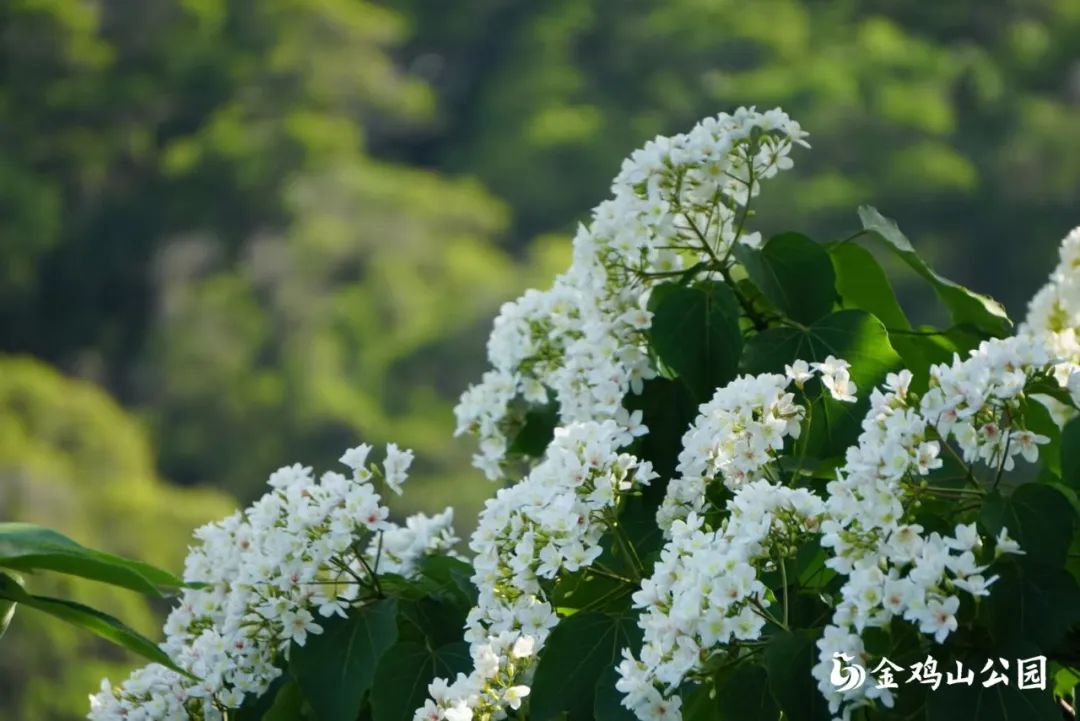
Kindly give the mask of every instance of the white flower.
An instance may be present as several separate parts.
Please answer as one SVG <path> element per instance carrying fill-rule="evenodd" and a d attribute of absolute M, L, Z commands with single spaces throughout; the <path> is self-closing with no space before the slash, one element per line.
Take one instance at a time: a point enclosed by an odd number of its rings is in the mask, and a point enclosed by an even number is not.
<path fill-rule="evenodd" d="M 386 458 L 383 463 L 384 469 L 384 479 L 390 489 L 398 495 L 402 495 L 402 485 L 407 478 L 407 472 L 414 458 L 414 453 L 410 450 L 401 451 L 395 443 L 388 443 L 386 449 Z"/>
<path fill-rule="evenodd" d="M 1009 537 L 1007 528 L 1002 527 L 996 539 L 995 554 L 996 557 L 1006 554 L 1022 555 L 1026 553 L 1024 552 L 1016 541 Z"/>
<path fill-rule="evenodd" d="M 355 471 L 364 468 L 369 454 L 371 450 L 371 446 L 367 444 L 362 444 L 346 451 L 340 458 L 339 461 Z"/>
<path fill-rule="evenodd" d="M 503 699 L 511 709 L 516 710 L 520 708 L 522 699 L 528 696 L 530 692 L 530 687 L 523 685 L 516 685 L 508 688 L 504 691 Z"/>
<path fill-rule="evenodd" d="M 932 599 L 928 602 L 920 624 L 920 631 L 933 635 L 937 643 L 942 643 L 951 631 L 957 630 L 957 621 L 955 614 L 959 607 L 959 597 L 951 596 L 943 600 Z"/>
<path fill-rule="evenodd" d="M 803 360 L 797 360 L 789 365 L 785 365 L 785 374 L 788 379 L 794 382 L 797 387 L 802 388 L 806 381 L 811 379 L 813 375 L 807 362 Z"/>
<path fill-rule="evenodd" d="M 855 393 L 857 389 L 856 384 L 852 381 L 848 370 L 851 366 L 848 362 L 830 355 L 822 362 L 816 362 L 809 365 L 821 374 L 822 383 L 834 399 L 845 402 L 852 402 L 856 400 Z"/>
<path fill-rule="evenodd" d="M 528 658 L 534 655 L 535 651 L 535 639 L 531 636 L 526 635 L 518 638 L 515 642 L 511 654 L 513 658 L 520 659 Z"/>

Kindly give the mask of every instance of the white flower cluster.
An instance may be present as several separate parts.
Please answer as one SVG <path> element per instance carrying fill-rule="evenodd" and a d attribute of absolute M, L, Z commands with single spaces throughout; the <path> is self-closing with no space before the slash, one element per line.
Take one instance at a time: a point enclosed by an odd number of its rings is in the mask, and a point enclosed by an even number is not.
<path fill-rule="evenodd" d="M 475 553 L 473 580 L 479 590 L 478 604 L 469 614 L 466 634 L 474 661 L 474 671 L 449 683 L 439 679 L 430 686 L 431 698 L 416 713 L 416 721 L 465 721 L 496 718 L 507 708 L 515 709 L 527 693 L 536 655 L 558 620 L 545 592 L 545 583 L 591 565 L 601 553 L 600 539 L 609 528 L 620 498 L 656 477 L 650 465 L 618 450 L 633 439 L 615 420 L 601 422 L 576 423 L 557 430 L 544 459 L 522 482 L 499 491 L 486 505 L 469 545 Z"/>
<path fill-rule="evenodd" d="M 613 418 L 629 428 L 637 428 L 641 418 L 629 416 L 622 406 L 623 398 L 653 375 L 643 336 L 652 323 L 646 300 L 653 285 L 684 272 L 711 278 L 735 262 L 729 251 L 736 242 L 760 245 L 760 234 L 745 232 L 750 200 L 760 192 L 760 181 L 792 166 L 789 154 L 793 144 L 805 144 L 802 128 L 778 108 L 763 113 L 744 108 L 704 120 L 686 134 L 656 138 L 626 160 L 612 187 L 612 198 L 596 207 L 590 226 L 582 226 L 573 240 L 573 265 L 546 291 L 529 290 L 518 300 L 503 306 L 487 345 L 491 367 L 479 384 L 466 391 L 456 409 L 458 433 L 471 432 L 480 436 L 480 450 L 473 460 L 491 478 L 501 477 L 509 437 L 519 428 L 525 407 L 557 400 L 561 423 Z"/>
<path fill-rule="evenodd" d="M 644 609 L 639 622 L 645 634 L 639 661 L 625 649 L 616 688 L 625 694 L 622 703 L 644 721 L 677 721 L 680 717 L 680 699 L 676 692 L 681 683 L 719 652 L 732 652 L 732 644 L 758 639 L 770 615 L 771 600 L 767 588 L 758 578 L 759 568 L 777 569 L 817 529 L 826 504 L 809 490 L 787 488 L 759 480 L 741 485 L 727 505 L 728 514 L 717 530 L 709 530 L 702 517 L 692 511 L 685 520 L 676 520 L 671 527 L 671 540 L 666 544 L 652 574 L 632 597 L 636 607 Z"/>
<path fill-rule="evenodd" d="M 1067 386 L 1075 402 L 1080 403 L 1080 340 L 1080 226 L 1071 231 L 1063 240 L 1059 250 L 1059 264 L 1052 273 L 1047 284 L 1035 294 L 1029 304 L 1027 317 L 1020 329 L 1020 334 L 1030 333 L 1037 336 L 1057 361 L 1055 376 L 1061 386 Z M 1039 394 L 1038 399 L 1048 407 L 1060 426 L 1076 414 L 1075 409 L 1049 396 Z"/>
<path fill-rule="evenodd" d="M 374 575 L 384 568 L 400 574 L 410 574 L 421 556 L 450 553 L 457 540 L 453 535 L 451 509 L 433 518 L 413 516 L 402 529 L 391 523 L 372 482 L 380 475 L 391 489 L 400 491 L 413 455 L 390 444 L 382 470 L 367 461 L 371 448 L 364 444 L 345 453 L 341 460 L 353 470 L 350 476 L 328 471 L 316 482 L 311 468 L 293 464 L 270 475 L 271 490 L 242 512 L 196 530 L 195 535 L 202 543 L 191 549 L 185 565 L 184 581 L 199 585 L 185 590 L 166 622 L 163 649 L 190 677 L 156 664 L 142 668 L 116 689 L 103 680 L 101 691 L 91 698 L 90 721 L 222 721 L 225 710 L 238 708 L 246 697 L 261 694 L 280 673 L 277 662 L 288 654 L 291 644 L 304 645 L 309 635 L 322 633 L 319 617 L 344 616 L 349 607 L 366 601 L 376 590 Z"/>
<path fill-rule="evenodd" d="M 820 374 L 822 386 L 837 400 L 853 402 L 856 388 L 849 373 L 850 364 L 830 355 L 824 362 L 811 363 L 799 360 L 785 367 L 786 374 L 764 374 L 740 377 L 716 391 L 712 399 L 699 407 L 699 414 L 684 436 L 676 470 L 679 475 L 668 483 L 665 497 L 657 516 L 659 527 L 670 537 L 672 522 L 686 518 L 691 512 L 702 513 L 707 505 L 706 490 L 708 485 L 719 477 L 727 488 L 735 490 L 747 483 L 764 478 L 771 480 L 776 460 L 783 451 L 785 438 L 798 439 L 806 410 L 787 389 L 793 382 L 801 392 L 809 380 Z"/>
<path fill-rule="evenodd" d="M 1033 463 L 1038 457 L 1038 447 L 1049 439 L 1024 428 L 1021 404 L 1027 384 L 1053 370 L 1045 348 L 1027 336 L 985 342 L 966 359 L 931 368 L 930 387 L 920 400 L 910 389 L 910 371 L 889 375 L 883 392 L 875 388 L 857 445 L 848 449 L 845 465 L 827 488 L 827 518 L 822 524 L 822 545 L 833 550 L 827 566 L 847 577 L 830 626 L 818 643 L 821 659 L 814 672 L 834 714 L 845 703 L 844 713 L 874 698 L 891 707 L 890 691 L 868 684 L 842 697 L 828 678 L 836 652 L 866 659 L 860 634 L 864 628 L 887 626 L 894 617 L 903 617 L 940 643 L 957 627 L 956 615 L 960 601 L 955 590 L 984 597 L 995 578 L 985 578 L 976 556 L 984 546 L 974 524 L 957 526 L 953 536 L 923 535 L 923 528 L 910 520 L 909 508 L 924 494 L 939 494 L 947 498 L 978 497 L 983 491 L 970 464 L 983 463 L 996 475 L 1013 467 L 1016 454 Z M 940 452 L 955 443 L 973 488 L 932 488 L 924 477 L 942 465 Z M 995 542 L 998 553 L 1020 551 L 1004 532 Z"/>

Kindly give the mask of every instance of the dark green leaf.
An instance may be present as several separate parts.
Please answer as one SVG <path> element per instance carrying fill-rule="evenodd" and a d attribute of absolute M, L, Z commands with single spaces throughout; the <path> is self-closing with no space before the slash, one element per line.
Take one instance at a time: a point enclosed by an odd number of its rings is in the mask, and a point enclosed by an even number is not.
<path fill-rule="evenodd" d="M 1039 446 L 1039 456 L 1045 469 L 1056 478 L 1061 478 L 1062 440 L 1062 430 L 1054 420 L 1046 406 L 1029 396 L 1021 400 L 1021 412 L 1025 427 L 1029 430 L 1042 435 L 1050 439 L 1044 444 Z"/>
<path fill-rule="evenodd" d="M 460 640 L 465 623 L 467 610 L 432 597 L 427 597 L 415 600 L 399 602 L 399 619 L 429 644 L 437 646 Z M 399 631 L 404 627 L 399 623 Z"/>
<path fill-rule="evenodd" d="M 809 324 L 830 312 L 836 299 L 835 279 L 833 266 L 825 249 L 820 245 L 804 235 L 788 232 L 773 237 L 759 250 L 737 244 L 734 251 L 750 278 L 775 307 L 791 318 L 805 324 Z"/>
<path fill-rule="evenodd" d="M 652 463 L 655 470 L 663 478 L 671 477 L 675 472 L 682 437 L 697 416 L 697 406 L 684 385 L 658 376 L 645 382 L 642 393 L 630 396 L 625 400 L 629 411 L 642 410 L 643 423 L 650 429 L 649 433 L 637 440 L 634 452 L 639 457 Z"/>
<path fill-rule="evenodd" d="M 144 658 L 175 670 L 179 670 L 168 657 L 155 643 L 124 624 L 114 617 L 81 604 L 67 600 L 29 594 L 10 575 L 0 573 L 0 597 L 43 612 L 74 625 L 133 652 Z"/>
<path fill-rule="evenodd" d="M 1060 460 L 1061 479 L 1064 484 L 1075 491 L 1080 493 L 1080 416 L 1068 422 L 1062 431 L 1060 451 L 1061 455 Z"/>
<path fill-rule="evenodd" d="M 614 617 L 598 613 L 578 613 L 562 621 L 553 631 L 541 653 L 530 696 L 530 718 L 534 721 L 550 721 L 566 711 L 569 721 L 588 721 L 592 718 L 595 692 L 598 680 L 607 669 L 617 664 L 621 656 L 621 649 L 633 646 L 641 633 L 630 616 Z"/>
<path fill-rule="evenodd" d="M 554 429 L 558 424 L 557 408 L 552 404 L 533 409 L 526 412 L 524 425 L 518 432 L 509 446 L 508 452 L 537 458 L 542 457 L 553 437 Z"/>
<path fill-rule="evenodd" d="M 880 319 L 889 330 L 910 330 L 911 326 L 894 293 L 888 278 L 871 253 L 861 246 L 848 242 L 831 245 L 827 250 L 836 276 L 836 289 L 841 298 L 844 308 L 860 309 L 868 311 Z"/>
<path fill-rule="evenodd" d="M 560 577 L 551 594 L 551 602 L 556 608 L 566 610 L 577 610 L 598 611 L 613 613 L 627 610 L 630 605 L 630 596 L 636 589 L 618 579 L 598 575 L 587 569 Z"/>
<path fill-rule="evenodd" d="M 469 563 L 460 559 L 445 555 L 430 555 L 419 562 L 420 575 L 434 584 L 435 593 L 441 597 L 454 603 L 467 611 L 476 604 L 477 591 L 471 580 L 473 569 Z"/>
<path fill-rule="evenodd" d="M 669 283 L 653 288 L 648 307 L 654 315 L 649 333 L 650 344 L 664 365 L 676 373 L 699 402 L 711 397 L 713 389 L 725 384 L 735 377 L 742 348 L 742 337 L 739 325 L 739 305 L 732 291 L 726 284 L 718 282 L 702 282 L 690 287 Z"/>
<path fill-rule="evenodd" d="M 468 643 L 459 641 L 441 646 L 432 651 L 424 644 L 412 642 L 401 642 L 394 645 L 382 656 L 374 677 L 374 684 L 371 696 L 372 716 L 374 721 L 411 721 L 415 712 L 424 702 L 428 695 L 428 685 L 436 678 L 454 679 L 459 672 L 466 673 L 472 667 Z"/>
<path fill-rule="evenodd" d="M 776 721 L 780 715 L 780 710 L 770 690 L 766 671 L 762 667 L 747 663 L 740 665 L 729 671 L 721 672 L 713 683 L 700 686 L 685 696 L 683 711 L 683 721 Z"/>
<path fill-rule="evenodd" d="M 810 430 L 800 442 L 809 455 L 820 458 L 841 455 L 855 440 L 859 432 L 861 421 L 868 409 L 871 390 L 882 383 L 888 373 L 901 367 L 902 361 L 891 345 L 884 327 L 875 316 L 860 310 L 842 310 L 824 317 L 806 329 L 783 327 L 766 330 L 749 339 L 743 360 L 745 369 L 751 373 L 784 372 L 784 366 L 795 360 L 822 361 L 830 355 L 846 360 L 851 364 L 850 374 L 857 387 L 857 401 L 853 403 L 836 401 L 823 392 L 821 401 L 815 402 Z"/>
<path fill-rule="evenodd" d="M 304 646 L 293 644 L 290 653 L 291 670 L 318 721 L 355 721 L 373 681 L 378 662 L 382 656 L 397 640 L 397 600 L 384 599 L 350 612 L 347 618 L 333 617 L 320 621 L 324 631 L 317 635 L 309 635 Z"/>
<path fill-rule="evenodd" d="M 1008 685 L 1000 684 L 984 688 L 978 675 L 984 661 L 974 659 L 965 662 L 965 668 L 974 668 L 977 676 L 975 682 L 970 686 L 959 684 L 950 685 L 944 684 L 926 694 L 926 721 L 957 721 L 962 718 L 980 721 L 1061 721 L 1062 716 L 1049 691 L 1029 690 L 1019 690 L 1014 686 L 1016 677 L 1012 674 Z M 950 670 L 955 670 L 954 664 L 944 667 Z"/>
<path fill-rule="evenodd" d="M 820 694 L 811 671 L 818 661 L 816 643 L 819 633 L 801 630 L 776 634 L 765 649 L 765 660 L 768 677 L 768 684 L 773 697 L 789 721 L 810 721 L 825 720 L 830 718 L 825 700 Z"/>
<path fill-rule="evenodd" d="M 24 571 L 51 570 L 94 580 L 152 595 L 160 595 L 160 588 L 176 588 L 183 585 L 183 581 L 167 572 L 144 563 L 89 549 L 56 532 L 36 525 L 21 523 L 0 523 L 0 566 Z"/>
<path fill-rule="evenodd" d="M 1019 487 L 1007 499 L 995 494 L 987 495 L 979 519 L 989 532 L 996 535 L 1003 526 L 1008 528 L 1009 535 L 1018 542 L 1028 558 L 1052 565 L 1062 565 L 1072 540 L 1074 528 L 1074 518 L 1068 501 L 1059 490 L 1043 483 L 1027 483 Z"/>
<path fill-rule="evenodd" d="M 638 721 L 634 713 L 622 705 L 623 694 L 614 687 L 619 675 L 614 665 L 602 672 L 597 682 L 594 694 L 593 717 L 594 721 Z"/>
<path fill-rule="evenodd" d="M 989 297 L 973 292 L 935 273 L 918 254 L 894 221 L 883 216 L 873 207 L 861 206 L 858 211 L 863 228 L 881 240 L 917 273 L 930 283 L 943 303 L 949 310 L 955 324 L 972 324 L 984 332 L 994 336 L 1004 336 L 1010 334 L 1012 324 L 1001 304 Z"/>
<path fill-rule="evenodd" d="M 995 565 L 994 570 L 1001 578 L 991 587 L 991 593 L 987 601 L 991 632 L 995 640 L 995 648 L 1004 654 L 1007 650 L 1028 648 L 1033 644 L 1044 652 L 1051 650 L 1064 636 L 1072 625 L 1080 622 L 1080 590 L 1075 579 L 1064 569 L 1029 559 L 1018 560 L 1010 558 Z"/>
<path fill-rule="evenodd" d="M 230 719 L 236 721 L 262 721 L 264 717 L 275 704 L 279 693 L 288 685 L 296 686 L 295 680 L 289 675 L 283 673 L 273 680 L 265 690 L 258 696 L 248 695 L 240 707 L 230 714 Z"/>
<path fill-rule="evenodd" d="M 295 680 L 290 680 L 279 689 L 266 713 L 260 717 L 261 721 L 299 721 L 302 717 L 302 711 L 304 703 L 304 699 L 299 687 Z"/>

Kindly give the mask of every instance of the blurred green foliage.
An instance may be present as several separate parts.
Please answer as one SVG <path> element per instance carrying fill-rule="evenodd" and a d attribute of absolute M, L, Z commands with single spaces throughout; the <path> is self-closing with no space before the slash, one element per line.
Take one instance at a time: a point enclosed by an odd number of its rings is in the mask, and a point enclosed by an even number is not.
<path fill-rule="evenodd" d="M 180 571 L 187 539 L 195 526 L 230 512 L 234 504 L 223 492 L 178 488 L 162 482 L 156 475 L 152 450 L 141 426 L 101 390 L 90 383 L 66 378 L 36 359 L 0 355 L 0 516 L 61 528 L 81 541 Z M 42 720 L 79 718 L 85 710 L 86 696 L 106 674 L 115 678 L 126 674 L 134 659 L 86 632 L 25 609 L 17 609 L 0 651 L 0 706 L 3 718 Z M 96 583 L 54 574 L 26 578 L 28 588 L 35 593 L 73 598 L 118 616 L 149 637 L 160 638 L 160 609 L 137 594 Z"/>
<path fill-rule="evenodd" d="M 543 284 L 566 262 L 564 237 L 605 191 L 623 156 L 655 133 L 683 131 L 700 117 L 741 104 L 782 105 L 811 132 L 812 151 L 798 154 L 795 171 L 770 186 L 759 207 L 765 232 L 798 227 L 829 240 L 856 228 L 855 205 L 868 201 L 901 220 L 923 254 L 961 282 L 1001 298 L 1015 315 L 1042 278 L 1080 203 L 1080 4 L 1067 0 L 1016 3 L 768 0 L 750 5 L 729 0 L 386 0 L 9 0 L 0 11 L 0 351 L 28 355 L 102 387 L 125 407 L 28 359 L 2 361 L 0 387 L 27 391 L 0 403 L 4 469 L 0 517 L 46 522 L 81 541 L 177 568 L 190 525 L 223 511 L 221 499 L 159 484 L 210 484 L 249 499 L 274 467 L 298 460 L 328 468 L 347 444 L 393 440 L 419 451 L 413 490 L 398 510 L 459 504 L 463 529 L 490 487 L 468 468 L 469 444 L 452 440 L 452 402 L 483 365 L 483 342 L 497 306 L 529 285 Z M 80 717 L 84 695 L 103 668 L 88 662 L 92 642 L 58 629 L 17 624 L 4 646 L 0 717 L 42 721 Z M 118 610 L 139 625 L 150 617 L 133 607 Z M 149 510 L 123 516 L 125 503 Z"/>

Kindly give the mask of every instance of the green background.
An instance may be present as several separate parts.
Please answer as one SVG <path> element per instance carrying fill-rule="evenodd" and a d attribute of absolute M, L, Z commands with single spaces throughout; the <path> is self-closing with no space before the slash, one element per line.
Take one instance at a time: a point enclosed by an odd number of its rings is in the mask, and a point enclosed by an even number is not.
<path fill-rule="evenodd" d="M 0 520 L 45 522 L 84 542 L 180 570 L 190 528 L 258 495 L 268 472 L 294 460 L 328 469 L 346 446 L 393 441 L 417 449 L 415 472 L 398 512 L 458 505 L 463 532 L 491 486 L 469 467 L 470 439 L 452 439 L 454 399 L 484 367 L 484 341 L 498 305 L 565 268 L 573 226 L 602 198 L 623 156 L 656 134 L 682 132 L 703 116 L 742 105 L 782 106 L 808 129 L 813 150 L 796 153 L 796 168 L 765 187 L 758 226 L 767 233 L 795 228 L 826 241 L 858 228 L 855 206 L 866 201 L 897 220 L 932 264 L 957 281 L 1001 299 L 1016 318 L 1054 263 L 1058 240 L 1080 220 L 1080 4 L 1073 0 L 951 1 L 501 0 L 7 0 L 0 9 Z M 134 660 L 73 631 L 20 614 L 0 646 L 0 719 L 54 721 L 80 718 L 101 675 L 120 680 Z M 161 610 L 129 595 L 30 578 L 33 591 L 65 593 L 112 611 L 155 635 Z"/>

